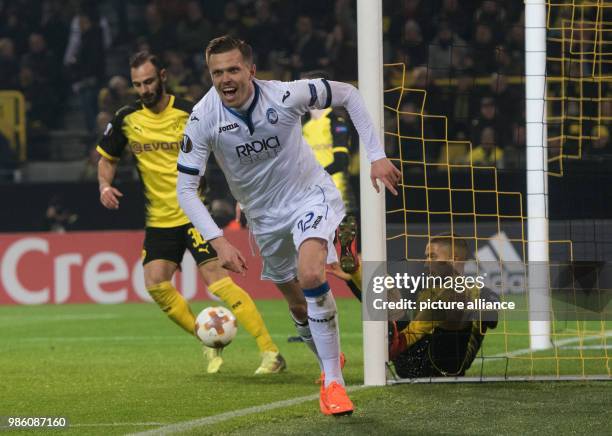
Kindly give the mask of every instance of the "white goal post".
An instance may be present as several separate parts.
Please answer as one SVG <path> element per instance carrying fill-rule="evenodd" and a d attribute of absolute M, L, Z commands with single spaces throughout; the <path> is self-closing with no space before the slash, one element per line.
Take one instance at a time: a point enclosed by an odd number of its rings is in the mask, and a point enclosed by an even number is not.
<path fill-rule="evenodd" d="M 358 48 L 358 77 L 359 89 L 365 100 L 366 106 L 381 137 L 384 142 L 383 87 L 383 57 L 382 0 L 357 0 Z M 362 262 L 380 262 L 386 260 L 386 230 L 384 185 L 379 195 L 375 192 L 370 183 L 370 165 L 364 150 L 360 150 L 360 168 L 361 234 L 361 246 L 368 248 L 362 250 Z M 387 340 L 386 338 L 387 324 L 381 321 L 363 321 L 364 385 L 384 385 L 386 381 Z M 366 290 L 370 278 L 366 276 L 368 268 L 364 268 L 363 282 Z"/>
<path fill-rule="evenodd" d="M 547 132 L 546 115 L 546 0 L 525 0 L 525 87 L 526 109 L 526 130 L 527 198 L 528 261 L 529 319 L 530 347 L 534 350 L 548 349 L 552 346 L 551 339 L 549 275 L 547 268 L 549 260 L 548 182 Z"/>

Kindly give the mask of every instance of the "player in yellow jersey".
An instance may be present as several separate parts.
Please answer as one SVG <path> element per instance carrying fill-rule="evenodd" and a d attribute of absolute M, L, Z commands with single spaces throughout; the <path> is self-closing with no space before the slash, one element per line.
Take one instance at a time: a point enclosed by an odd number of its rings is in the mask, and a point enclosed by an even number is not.
<path fill-rule="evenodd" d="M 339 226 L 337 236 L 340 247 L 339 265 L 330 266 L 331 273 L 345 280 L 355 297 L 361 301 L 361 270 L 356 245 L 357 223 L 354 198 L 348 182 L 347 172 L 352 144 L 352 127 L 346 115 L 338 110 L 330 107 L 326 109 L 311 109 L 303 119 L 302 134 L 306 141 L 311 147 L 317 160 L 331 176 L 344 201 L 347 214 Z M 323 71 L 313 71 L 302 74 L 302 78 L 308 79 L 321 78 L 328 80 L 328 75 Z"/>
<path fill-rule="evenodd" d="M 98 166 L 98 176 L 101 202 L 107 209 L 117 209 L 122 193 L 112 185 L 118 160 L 127 146 L 134 155 L 144 187 L 146 202 L 146 224 L 143 257 L 145 285 L 152 298 L 169 317 L 190 334 L 194 334 L 195 318 L 187 302 L 173 286 L 170 280 L 180 264 L 185 251 L 190 251 L 209 290 L 229 306 L 243 327 L 254 337 L 262 355 L 262 361 L 255 374 L 277 373 L 285 369 L 286 364 L 270 335 L 251 297 L 229 277 L 227 272 L 221 265 L 213 248 L 192 225 L 179 206 L 176 194 L 177 161 L 184 128 L 192 109 L 192 104 L 167 93 L 165 88 L 166 74 L 157 57 L 147 52 L 139 52 L 130 59 L 130 72 L 133 85 L 140 98 L 138 102 L 120 109 L 109 124 L 97 148 L 101 156 Z M 217 373 L 223 362 L 220 351 L 204 347 L 209 373 Z"/>
<path fill-rule="evenodd" d="M 494 311 L 475 312 L 456 309 L 450 310 L 424 310 L 417 312 L 412 320 L 400 330 L 399 322 L 391 322 L 389 326 L 389 359 L 393 362 L 396 373 L 403 378 L 454 376 L 463 376 L 470 367 L 480 348 L 487 330 L 496 327 L 498 314 Z M 470 257 L 466 241 L 453 234 L 441 234 L 432 237 L 425 251 L 428 268 L 427 275 L 444 277 L 464 275 L 464 262 Z M 490 301 L 499 301 L 497 295 L 487 288 L 472 286 L 459 292 L 454 289 L 438 288 L 427 288 L 420 290 L 417 296 L 418 301 L 466 302 L 480 298 Z"/>

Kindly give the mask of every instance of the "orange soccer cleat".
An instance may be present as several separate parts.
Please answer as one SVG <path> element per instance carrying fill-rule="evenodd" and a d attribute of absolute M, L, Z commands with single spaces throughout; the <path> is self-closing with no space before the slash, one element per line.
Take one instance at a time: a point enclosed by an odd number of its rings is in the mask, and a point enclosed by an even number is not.
<path fill-rule="evenodd" d="M 343 352 L 340 352 L 340 366 L 342 370 L 345 366 L 346 360 L 345 356 Z M 324 371 L 323 373 L 322 371 L 321 374 L 319 378 L 314 382 L 317 384 L 319 384 L 324 385 L 325 375 Z"/>
<path fill-rule="evenodd" d="M 341 416 L 353 414 L 354 407 L 352 402 L 348 396 L 344 387 L 338 383 L 334 381 L 328 387 L 321 386 L 320 399 L 320 408 L 322 413 L 326 415 Z"/>

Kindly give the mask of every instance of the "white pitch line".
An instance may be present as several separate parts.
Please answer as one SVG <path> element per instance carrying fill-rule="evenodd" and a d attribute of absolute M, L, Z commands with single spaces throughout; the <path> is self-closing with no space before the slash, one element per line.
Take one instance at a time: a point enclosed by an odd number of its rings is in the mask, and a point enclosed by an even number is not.
<path fill-rule="evenodd" d="M 319 398 L 319 394 L 313 394 L 311 395 L 289 399 L 232 411 L 210 416 L 168 425 L 159 428 L 137 433 L 133 433 L 132 436 L 141 436 L 166 435 L 193 430 L 193 429 L 230 420 L 236 418 L 249 415 L 292 406 L 315 400 Z M 360 385 L 347 387 L 347 391 L 357 391 L 368 387 Z"/>
<path fill-rule="evenodd" d="M 565 350 L 604 350 L 612 349 L 612 344 L 610 344 L 605 346 L 599 345 L 595 345 L 573 346 L 567 346 L 559 347 L 560 349 Z"/>
<path fill-rule="evenodd" d="M 554 342 L 554 346 L 558 348 L 563 346 L 577 343 L 581 342 L 591 341 L 604 338 L 605 337 L 612 337 L 612 330 L 607 330 L 601 335 L 597 335 L 587 336 L 582 338 L 578 337 L 567 338 L 559 340 Z M 505 353 L 501 353 L 491 356 L 486 356 L 488 359 L 497 358 L 515 357 L 527 354 L 538 352 L 533 350 L 529 348 L 525 348 Z"/>

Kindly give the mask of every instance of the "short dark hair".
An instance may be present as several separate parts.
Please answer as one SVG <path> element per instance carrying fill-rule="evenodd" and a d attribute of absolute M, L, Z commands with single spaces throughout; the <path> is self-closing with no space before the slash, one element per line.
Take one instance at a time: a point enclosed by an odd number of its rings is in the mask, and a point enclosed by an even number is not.
<path fill-rule="evenodd" d="M 130 56 L 129 62 L 130 68 L 137 68 L 149 62 L 155 67 L 158 73 L 163 67 L 159 58 L 159 57 L 146 50 L 142 50 Z"/>
<path fill-rule="evenodd" d="M 327 71 L 323 70 L 311 70 L 313 71 L 308 71 L 300 73 L 300 78 L 303 79 L 321 79 L 330 80 L 330 75 Z"/>
<path fill-rule="evenodd" d="M 217 54 L 228 52 L 238 48 L 245 61 L 252 64 L 253 58 L 253 51 L 251 46 L 243 40 L 227 35 L 223 35 L 210 41 L 205 51 L 206 61 L 208 62 L 210 55 Z"/>
<path fill-rule="evenodd" d="M 446 246 L 449 249 L 450 253 L 453 257 L 457 257 L 463 260 L 469 260 L 469 251 L 467 243 L 464 238 L 456 234 L 448 232 L 444 232 L 446 233 L 441 233 L 430 238 L 430 243 L 434 243 Z"/>

